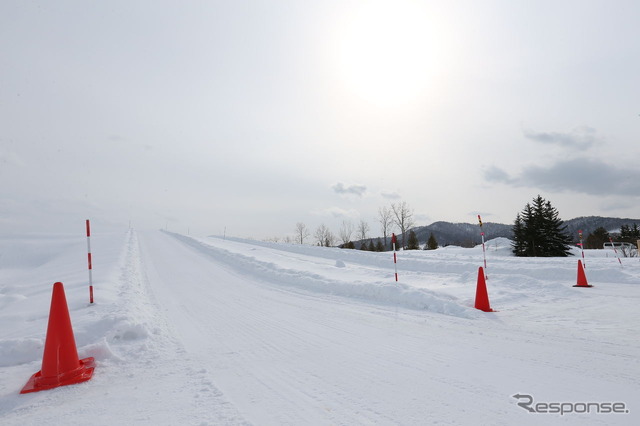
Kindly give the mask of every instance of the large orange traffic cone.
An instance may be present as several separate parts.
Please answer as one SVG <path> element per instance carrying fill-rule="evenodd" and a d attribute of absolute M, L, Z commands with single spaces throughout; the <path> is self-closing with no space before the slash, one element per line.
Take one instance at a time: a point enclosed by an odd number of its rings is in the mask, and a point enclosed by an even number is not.
<path fill-rule="evenodd" d="M 53 291 L 42 365 L 42 369 L 31 377 L 20 393 L 29 393 L 82 382 L 89 380 L 92 376 L 96 362 L 92 357 L 79 360 L 65 296 L 63 284 L 57 281 L 53 287 Z"/>
<path fill-rule="evenodd" d="M 479 267 L 476 294 L 475 304 L 475 308 L 481 310 L 485 312 L 494 312 L 490 305 L 486 286 L 485 275 L 482 267 Z"/>
<path fill-rule="evenodd" d="M 594 286 L 588 284 L 583 265 L 581 261 L 582 260 L 578 260 L 577 282 L 578 283 L 572 287 L 592 287 Z"/>

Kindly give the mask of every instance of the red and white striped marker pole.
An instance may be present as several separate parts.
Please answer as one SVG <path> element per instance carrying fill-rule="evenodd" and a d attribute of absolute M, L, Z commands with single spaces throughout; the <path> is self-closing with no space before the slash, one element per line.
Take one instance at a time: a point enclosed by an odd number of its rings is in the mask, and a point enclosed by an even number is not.
<path fill-rule="evenodd" d="M 623 265 L 621 261 L 616 248 L 612 240 L 612 237 L 609 237 L 609 239 L 613 248 L 617 258 L 621 266 L 623 266 Z"/>
<path fill-rule="evenodd" d="M 586 268 L 586 265 L 584 253 L 583 239 L 583 235 L 582 230 L 580 230 L 578 231 L 579 235 L 579 239 L 580 241 L 579 245 L 581 248 L 582 258 L 582 262 L 583 268 L 587 269 Z"/>
<path fill-rule="evenodd" d="M 394 260 L 395 278 L 396 283 L 398 281 L 397 264 L 396 247 L 397 239 L 394 232 L 393 234 L 392 232 L 392 243 Z"/>
<path fill-rule="evenodd" d="M 485 244 L 483 228 L 483 224 L 481 220 L 481 217 L 478 213 L 478 219 L 481 232 L 482 245 L 483 255 L 484 267 L 485 279 L 487 279 L 488 278 L 486 272 L 487 266 L 486 257 Z"/>
<path fill-rule="evenodd" d="M 90 303 L 94 303 L 93 296 L 92 273 L 92 259 L 90 243 L 90 222 L 87 218 L 86 223 L 87 242 L 88 254 L 88 261 L 89 281 Z"/>

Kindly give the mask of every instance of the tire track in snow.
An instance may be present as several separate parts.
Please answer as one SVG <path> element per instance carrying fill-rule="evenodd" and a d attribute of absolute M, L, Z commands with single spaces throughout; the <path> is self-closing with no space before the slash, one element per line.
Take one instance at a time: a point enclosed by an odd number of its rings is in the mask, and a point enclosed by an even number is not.
<path fill-rule="evenodd" d="M 458 315 L 432 317 L 441 310 L 431 308 L 396 312 L 389 323 L 381 324 L 379 318 L 391 312 L 387 297 L 380 303 L 367 292 L 354 295 L 344 290 L 360 283 L 345 282 L 317 272 L 320 265 L 330 269 L 331 262 L 294 255 L 278 254 L 282 260 L 239 253 L 239 249 L 215 246 L 188 237 L 171 235 L 184 243 L 192 255 L 215 265 L 214 272 L 224 268 L 227 282 L 215 289 L 232 288 L 221 300 L 233 300 L 234 308 L 246 315 L 239 319 L 236 312 L 224 311 L 231 319 L 217 318 L 221 323 L 236 328 L 238 341 L 227 343 L 233 347 L 233 359 L 220 355 L 219 365 L 230 375 L 222 380 L 226 394 L 247 393 L 249 402 L 241 398 L 240 407 L 254 407 L 261 416 L 270 407 L 279 411 L 266 424 L 294 424 L 295 412 L 307 419 L 320 414 L 306 406 L 310 399 L 319 404 L 331 424 L 395 423 L 396 418 L 415 419 L 416 425 L 446 420 L 456 411 L 464 417 L 472 415 L 480 423 L 500 424 L 499 417 L 516 405 L 509 397 L 520 390 L 535 391 L 542 396 L 552 386 L 559 395 L 586 396 L 583 389 L 598 383 L 606 386 L 610 383 L 621 389 L 631 389 L 636 380 L 630 377 L 625 380 L 616 372 L 615 380 L 608 379 L 603 373 L 592 371 L 588 363 L 575 363 L 575 359 L 591 358 L 595 352 L 578 336 L 555 335 L 537 327 L 527 329 L 527 316 L 520 319 L 507 311 L 498 317 L 474 313 L 472 322 Z M 571 291 L 555 281 L 533 295 L 539 301 L 562 298 L 558 306 L 565 306 Z M 394 389 L 406 398 L 397 399 L 386 390 L 383 397 L 369 389 Z M 595 358 L 600 365 L 613 358 L 609 353 Z M 245 390 L 232 379 L 254 384 Z M 234 340 L 233 336 L 222 334 L 219 341 Z M 264 393 L 277 395 L 276 401 L 266 397 Z M 305 264 L 317 273 L 303 271 Z M 460 405 L 452 406 L 452 400 L 461 401 Z M 245 346 L 247 339 L 256 346 Z M 333 295 L 346 296 L 341 301 Z M 524 382 L 530 389 L 520 389 Z M 369 326 L 381 328 L 374 332 Z"/>
<path fill-rule="evenodd" d="M 167 305 L 183 334 L 186 346 L 190 352 L 217 373 L 216 383 L 221 383 L 226 394 L 236 395 L 237 400 L 249 414 L 251 419 L 261 424 L 297 424 L 325 419 L 325 413 L 319 408 L 315 398 L 303 391 L 308 388 L 307 375 L 295 366 L 295 359 L 309 356 L 321 349 L 320 345 L 309 339 L 296 323 L 284 321 L 273 311 L 295 308 L 288 299 L 284 304 L 278 301 L 280 294 L 272 295 L 267 292 L 261 292 L 260 300 L 256 300 L 251 287 L 243 283 L 244 279 L 209 265 L 212 261 L 206 257 L 200 262 L 189 262 L 176 248 L 181 248 L 170 241 L 169 251 L 159 252 L 160 241 L 156 238 L 152 244 L 157 265 L 167 265 L 172 256 L 178 255 L 180 268 L 167 267 L 162 270 L 164 281 L 163 297 L 170 300 L 178 296 L 170 290 L 180 285 L 181 280 L 188 280 L 195 291 L 189 293 L 177 303 Z M 160 275 L 155 286 L 160 287 Z M 194 318 L 200 318 L 199 324 Z M 170 237 L 159 235 L 166 239 Z"/>
<path fill-rule="evenodd" d="M 214 425 L 218 424 L 241 425 L 249 424 L 214 385 L 206 369 L 195 367 L 160 307 L 147 276 L 146 264 L 141 257 L 137 233 L 130 230 L 126 250 L 122 260 L 119 297 L 127 302 L 119 304 L 120 310 L 110 315 L 105 321 L 113 323 L 104 343 L 107 347 L 107 351 L 114 354 L 114 363 L 107 362 L 111 370 L 120 370 L 120 374 L 125 376 L 119 386 L 136 388 L 144 404 L 135 404 L 136 420 L 158 424 L 185 424 Z M 188 406 L 184 406 L 185 394 L 190 402 Z M 148 386 L 137 386 L 142 381 Z"/>
<path fill-rule="evenodd" d="M 358 303 L 335 303 L 335 298 L 320 294 L 292 292 L 283 287 L 267 285 L 255 271 L 247 275 L 189 244 L 181 244 L 169 234 L 145 235 L 146 247 L 158 273 L 150 279 L 155 292 L 177 329 L 191 358 L 206 366 L 215 384 L 251 422 L 268 425 L 327 424 L 347 425 L 360 424 L 398 424 L 409 418 L 418 425 L 448 418 L 451 408 L 448 402 L 454 394 L 481 414 L 478 418 L 487 422 L 500 411 L 487 407 L 487 397 L 494 401 L 503 397 L 499 385 L 487 386 L 486 372 L 470 369 L 469 374 L 476 382 L 455 378 L 461 357 L 457 352 L 458 339 L 452 331 L 467 327 L 469 320 L 423 312 L 418 315 L 402 312 L 389 317 L 390 307 Z M 442 327 L 432 326 L 426 319 L 447 319 Z M 239 261 L 245 267 L 247 259 Z"/>

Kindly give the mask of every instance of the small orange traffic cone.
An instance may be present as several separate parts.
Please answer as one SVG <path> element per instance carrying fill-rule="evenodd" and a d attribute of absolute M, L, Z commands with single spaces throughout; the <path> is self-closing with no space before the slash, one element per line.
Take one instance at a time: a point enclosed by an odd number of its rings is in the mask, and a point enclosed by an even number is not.
<path fill-rule="evenodd" d="M 583 265 L 581 261 L 582 260 L 578 260 L 577 282 L 578 283 L 572 287 L 592 287 L 594 286 L 588 284 L 586 276 Z"/>
<path fill-rule="evenodd" d="M 42 369 L 31 377 L 20 393 L 29 393 L 82 382 L 89 380 L 92 376 L 95 366 L 95 361 L 92 357 L 79 360 L 65 296 L 63 284 L 57 281 L 53 287 L 53 291 L 42 365 Z"/>
<path fill-rule="evenodd" d="M 479 267 L 476 294 L 475 304 L 475 308 L 481 310 L 485 312 L 494 312 L 490 305 L 486 286 L 485 275 L 482 267 Z"/>

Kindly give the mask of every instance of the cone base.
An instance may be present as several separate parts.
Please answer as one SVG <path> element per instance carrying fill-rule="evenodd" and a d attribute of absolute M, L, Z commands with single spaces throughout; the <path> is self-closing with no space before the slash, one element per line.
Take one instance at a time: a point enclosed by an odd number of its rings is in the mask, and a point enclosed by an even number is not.
<path fill-rule="evenodd" d="M 572 287 L 582 287 L 584 288 L 589 287 L 593 287 L 593 285 L 588 285 L 588 284 L 586 285 L 575 285 Z"/>
<path fill-rule="evenodd" d="M 41 391 L 63 386 L 84 382 L 90 380 L 93 374 L 95 366 L 95 361 L 93 357 L 89 357 L 81 360 L 79 360 L 80 366 L 78 372 L 71 377 L 63 377 L 64 374 L 59 375 L 57 383 L 46 383 L 42 380 L 41 371 L 34 374 L 20 392 L 21 394 Z M 51 378 L 48 378 L 47 382 L 49 382 Z"/>

